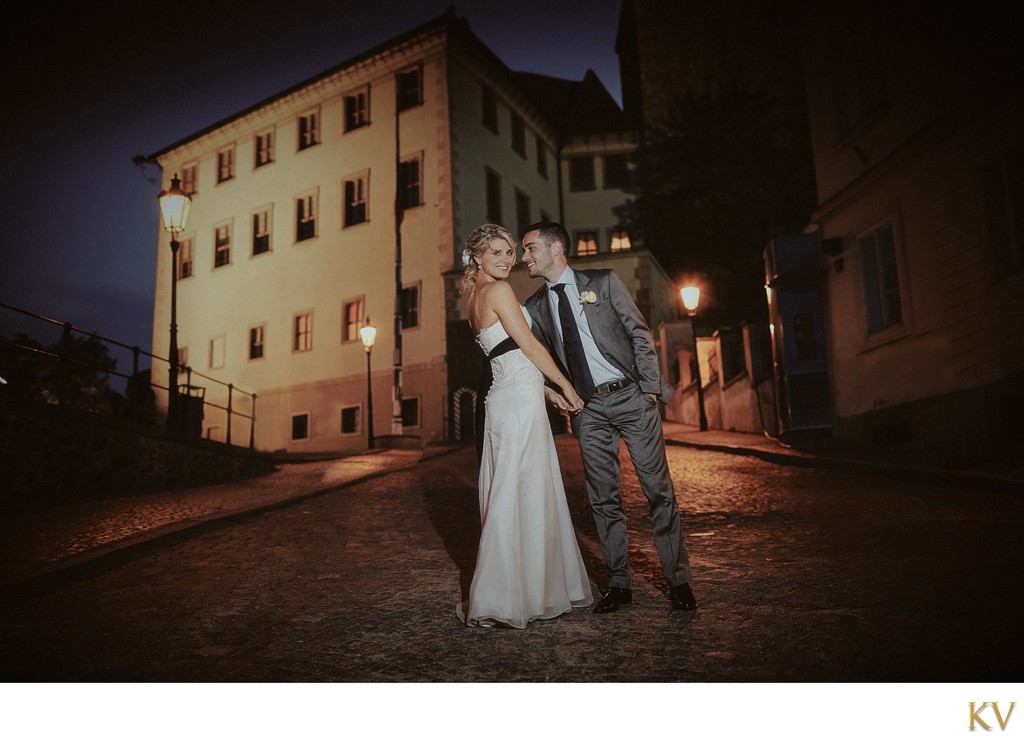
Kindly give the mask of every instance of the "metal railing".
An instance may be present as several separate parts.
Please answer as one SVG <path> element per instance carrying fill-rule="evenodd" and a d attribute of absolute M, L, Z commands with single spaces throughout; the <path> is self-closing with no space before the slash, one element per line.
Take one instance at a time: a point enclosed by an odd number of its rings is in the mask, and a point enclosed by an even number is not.
<path fill-rule="evenodd" d="M 77 327 L 71 324 L 0 302 L 0 308 L 13 312 L 32 320 L 60 328 L 60 339 L 55 351 L 48 351 L 0 335 L 0 345 L 26 353 L 57 366 L 56 393 L 47 392 L 40 400 L 66 407 L 97 411 L 95 403 L 92 409 L 84 406 L 81 399 L 73 399 L 70 391 L 73 367 L 124 379 L 126 384 L 122 415 L 135 420 L 143 419 L 146 399 L 139 394 L 140 375 L 147 368 L 140 368 L 140 358 L 150 359 L 150 379 L 145 382 L 144 386 L 168 392 L 168 386 L 152 380 L 153 363 L 160 362 L 167 368 L 171 364 L 167 358 L 131 345 Z M 254 449 L 256 394 L 183 366 L 179 371 L 186 376 L 186 382 L 179 385 L 178 398 L 183 401 L 185 410 L 199 402 L 202 407 L 208 406 L 226 412 L 226 427 L 225 444 L 232 445 L 232 423 L 235 418 L 248 420 L 249 433 L 248 448 Z M 70 351 L 70 342 L 74 333 L 131 352 L 132 369 L 130 373 L 74 358 Z M 236 395 L 248 399 L 250 408 L 248 414 L 235 408 Z M 224 403 L 208 400 L 206 393 L 223 389 Z M 193 378 L 210 383 L 212 387 L 193 384 Z M 0 387 L 10 390 L 17 390 L 17 383 L 9 383 Z M 0 372 L 9 382 L 12 374 Z M 201 423 L 191 425 L 201 429 Z"/>

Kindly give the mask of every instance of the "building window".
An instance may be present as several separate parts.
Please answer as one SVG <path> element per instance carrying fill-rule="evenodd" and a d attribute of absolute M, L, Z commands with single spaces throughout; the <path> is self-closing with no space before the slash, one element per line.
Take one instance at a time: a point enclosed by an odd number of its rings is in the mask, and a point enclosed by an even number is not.
<path fill-rule="evenodd" d="M 361 341 L 359 331 L 362 326 L 364 317 L 364 300 L 361 298 L 344 302 L 343 305 L 341 326 L 341 338 L 342 342 Z"/>
<path fill-rule="evenodd" d="M 235 176 L 235 148 L 233 145 L 217 152 L 217 166 L 218 164 L 217 178 L 218 184 L 225 182 L 231 179 Z"/>
<path fill-rule="evenodd" d="M 421 176 L 422 154 L 400 161 L 398 172 L 399 184 L 398 188 L 400 208 L 405 209 L 413 208 L 422 204 L 421 187 L 422 183 Z"/>
<path fill-rule="evenodd" d="M 551 217 L 549 213 L 541 208 L 540 213 L 540 221 L 550 221 Z"/>
<path fill-rule="evenodd" d="M 357 406 L 343 407 L 340 414 L 340 428 L 342 434 L 356 434 L 361 432 L 361 409 L 358 405 Z"/>
<path fill-rule="evenodd" d="M 629 230 L 619 228 L 610 230 L 609 243 L 610 251 L 614 253 L 617 252 L 625 252 L 631 250 L 631 240 Z"/>
<path fill-rule="evenodd" d="M 250 328 L 249 335 L 249 359 L 251 360 L 263 358 L 264 354 L 264 348 L 265 326 L 261 325 L 256 327 Z"/>
<path fill-rule="evenodd" d="M 264 253 L 269 252 L 271 248 L 270 241 L 271 233 L 270 229 L 271 225 L 270 219 L 271 215 L 270 208 L 257 210 L 253 215 L 253 236 L 252 255 L 258 255 Z"/>
<path fill-rule="evenodd" d="M 312 312 L 298 314 L 294 317 L 293 328 L 293 352 L 299 352 L 308 351 L 312 349 Z"/>
<path fill-rule="evenodd" d="M 369 125 L 369 98 L 370 94 L 369 85 L 362 89 L 345 96 L 344 101 L 345 133 Z"/>
<path fill-rule="evenodd" d="M 594 165 L 594 160 L 592 156 L 578 156 L 569 158 L 569 189 L 574 192 L 591 191 L 596 189 L 596 185 Z"/>
<path fill-rule="evenodd" d="M 224 266 L 229 264 L 231 259 L 231 224 L 226 224 L 215 228 L 215 242 L 214 265 L 215 268 Z"/>
<path fill-rule="evenodd" d="M 980 177 L 985 234 L 993 265 L 994 277 L 997 281 L 1021 272 L 1024 268 L 1024 144 L 1018 144 L 1012 148 L 1004 158 L 990 160 L 982 166 Z"/>
<path fill-rule="evenodd" d="M 497 98 L 493 89 L 483 85 L 482 90 L 482 124 L 496 135 L 499 131 Z"/>
<path fill-rule="evenodd" d="M 423 103 L 422 80 L 422 67 L 419 65 L 399 73 L 396 78 L 397 96 L 397 108 L 399 112 L 418 106 Z"/>
<path fill-rule="evenodd" d="M 584 231 L 577 231 L 576 236 L 575 247 L 577 256 L 586 256 L 598 254 L 598 234 L 596 231 L 586 230 Z"/>
<path fill-rule="evenodd" d="M 531 224 L 530 218 L 531 214 L 529 196 L 518 189 L 515 189 L 515 201 L 516 211 L 517 231 L 519 238 L 524 235 L 526 227 Z"/>
<path fill-rule="evenodd" d="M 225 361 L 225 336 L 221 335 L 211 339 L 209 351 L 209 365 L 210 369 L 219 369 L 224 367 Z"/>
<path fill-rule="evenodd" d="M 486 212 L 487 221 L 491 223 L 502 224 L 501 196 L 501 181 L 498 174 L 489 169 L 485 169 Z"/>
<path fill-rule="evenodd" d="M 868 333 L 874 333 L 902 322 L 902 310 L 894 234 L 892 225 L 888 224 L 859 239 L 859 249 L 861 258 L 868 328 Z"/>
<path fill-rule="evenodd" d="M 255 167 L 258 168 L 274 161 L 274 132 L 271 130 L 257 135 L 255 141 Z"/>
<path fill-rule="evenodd" d="M 546 178 L 548 177 L 548 165 L 546 145 L 541 137 L 537 135 L 536 140 L 537 162 L 537 170 L 540 175 Z"/>
<path fill-rule="evenodd" d="M 193 254 L 194 242 L 192 237 L 180 241 L 177 256 L 177 276 L 179 280 L 193 276 Z"/>
<path fill-rule="evenodd" d="M 420 323 L 419 317 L 420 303 L 420 285 L 418 283 L 402 288 L 400 303 L 401 307 L 401 324 L 403 330 L 411 329 L 419 327 Z"/>
<path fill-rule="evenodd" d="M 366 222 L 368 218 L 368 172 L 360 175 L 352 176 L 344 181 L 344 201 L 343 214 L 345 227 L 353 226 Z"/>
<path fill-rule="evenodd" d="M 419 425 L 419 398 L 401 399 L 401 418 L 403 427 L 415 427 Z"/>
<path fill-rule="evenodd" d="M 524 158 L 526 157 L 526 139 L 524 122 L 521 116 L 515 112 L 511 112 L 511 146 L 514 151 Z"/>
<path fill-rule="evenodd" d="M 317 196 L 315 191 L 299 196 L 296 200 L 296 243 L 316 237 L 317 211 Z"/>
<path fill-rule="evenodd" d="M 319 110 L 314 110 L 299 116 L 298 121 L 298 150 L 303 150 L 319 144 L 320 140 L 320 115 Z"/>
<path fill-rule="evenodd" d="M 193 164 L 183 168 L 181 175 L 181 188 L 183 192 L 190 196 L 196 194 L 197 166 Z"/>
<path fill-rule="evenodd" d="M 608 154 L 603 157 L 604 183 L 604 189 L 611 189 L 628 190 L 630 187 L 630 178 L 627 154 Z"/>
<path fill-rule="evenodd" d="M 309 436 L 309 413 L 292 415 L 291 434 L 291 439 L 294 441 L 308 440 Z"/>

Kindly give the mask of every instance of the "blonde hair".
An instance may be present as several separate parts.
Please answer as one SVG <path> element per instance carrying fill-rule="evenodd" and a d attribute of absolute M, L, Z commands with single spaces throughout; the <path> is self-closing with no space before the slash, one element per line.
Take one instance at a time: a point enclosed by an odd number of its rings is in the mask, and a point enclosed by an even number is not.
<path fill-rule="evenodd" d="M 471 232 L 465 240 L 465 245 L 462 255 L 462 261 L 465 269 L 462 282 L 463 292 L 470 292 L 475 288 L 477 276 L 481 266 L 479 259 L 484 252 L 490 250 L 490 242 L 494 239 L 502 239 L 508 242 L 514 252 L 517 246 L 517 242 L 511 233 L 501 225 L 495 224 L 484 224 Z M 512 264 L 516 262 L 515 257 Z"/>

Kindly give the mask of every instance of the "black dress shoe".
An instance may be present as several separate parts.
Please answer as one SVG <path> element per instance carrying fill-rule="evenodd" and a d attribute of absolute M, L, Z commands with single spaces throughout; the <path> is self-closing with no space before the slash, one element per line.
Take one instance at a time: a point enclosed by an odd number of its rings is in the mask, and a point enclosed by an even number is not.
<path fill-rule="evenodd" d="M 630 604 L 632 600 L 632 596 L 631 589 L 625 588 L 611 587 L 597 603 L 592 610 L 595 613 L 605 613 L 617 611 L 621 606 Z"/>
<path fill-rule="evenodd" d="M 697 606 L 691 588 L 689 584 L 685 583 L 671 587 L 670 600 L 674 609 L 689 611 L 696 610 Z"/>

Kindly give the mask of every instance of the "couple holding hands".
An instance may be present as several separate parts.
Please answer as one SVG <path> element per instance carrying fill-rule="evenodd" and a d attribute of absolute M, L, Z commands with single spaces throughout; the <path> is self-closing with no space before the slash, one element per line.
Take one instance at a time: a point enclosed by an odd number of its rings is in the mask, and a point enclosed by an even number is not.
<path fill-rule="evenodd" d="M 458 617 L 467 625 L 524 627 L 533 620 L 554 618 L 574 607 L 590 606 L 594 599 L 572 525 L 544 399 L 568 415 L 581 452 L 588 495 L 606 567 L 606 591 L 592 612 L 611 613 L 632 602 L 626 523 L 621 500 L 619 440 L 624 439 L 648 504 L 655 543 L 674 609 L 695 610 L 690 569 L 666 455 L 658 401 L 668 402 L 673 391 L 662 379 L 650 329 L 620 278 L 611 270 L 574 271 L 568 265 L 569 236 L 564 228 L 553 221 L 528 226 L 523 238 L 523 260 L 531 276 L 546 281 L 522 306 L 506 280 L 516 262 L 516 240 L 503 226 L 486 223 L 468 235 L 463 253 L 469 322 L 490 364 L 492 381 L 487 391 L 478 487 L 482 527 L 475 571 L 467 600 L 457 606 Z"/>

